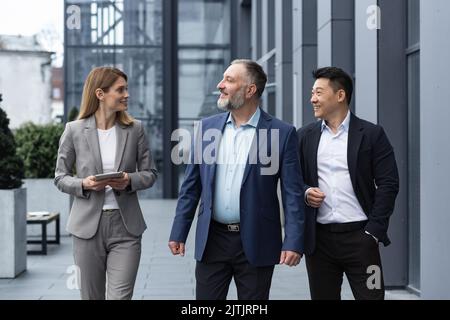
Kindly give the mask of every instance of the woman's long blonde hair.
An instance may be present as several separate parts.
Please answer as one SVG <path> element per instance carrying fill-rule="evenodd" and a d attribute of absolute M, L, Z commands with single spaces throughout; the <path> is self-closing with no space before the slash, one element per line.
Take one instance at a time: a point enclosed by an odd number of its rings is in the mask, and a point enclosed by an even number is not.
<path fill-rule="evenodd" d="M 127 82 L 128 77 L 125 73 L 118 69 L 113 67 L 95 67 L 89 74 L 84 85 L 81 105 L 78 119 L 84 119 L 89 117 L 95 113 L 99 106 L 99 101 L 95 92 L 97 89 L 101 89 L 106 93 L 116 81 L 120 77 L 124 78 Z M 126 111 L 118 111 L 116 120 L 121 124 L 128 126 L 133 124 L 134 120 Z"/>

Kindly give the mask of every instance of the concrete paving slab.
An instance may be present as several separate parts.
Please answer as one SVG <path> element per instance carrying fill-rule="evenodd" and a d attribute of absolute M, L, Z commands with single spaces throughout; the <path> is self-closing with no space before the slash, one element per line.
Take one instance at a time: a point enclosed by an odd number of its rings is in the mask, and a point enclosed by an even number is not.
<path fill-rule="evenodd" d="M 143 236 L 142 256 L 137 277 L 133 300 L 195 300 L 195 261 L 193 256 L 195 225 L 194 221 L 187 243 L 187 255 L 183 258 L 173 256 L 169 251 L 167 244 L 176 204 L 175 200 L 143 200 L 141 204 L 148 227 Z M 35 300 L 65 300 L 80 299 L 79 291 L 68 289 L 67 282 L 71 274 L 67 273 L 69 267 L 73 265 L 72 246 L 72 237 L 61 237 L 61 245 L 50 245 L 47 256 L 27 256 L 27 271 L 15 279 L 0 279 L 0 299 L 18 300 L 22 299 Z M 270 299 L 277 300 L 310 300 L 307 274 L 303 259 L 299 266 L 292 268 L 284 266 L 276 266 L 273 278 Z M 418 297 L 403 290 L 396 290 L 386 292 L 386 299 L 418 299 Z M 353 300 L 353 296 L 347 281 L 344 276 L 342 295 L 343 299 Z M 228 299 L 233 300 L 237 299 L 236 288 L 232 280 L 229 291 Z"/>

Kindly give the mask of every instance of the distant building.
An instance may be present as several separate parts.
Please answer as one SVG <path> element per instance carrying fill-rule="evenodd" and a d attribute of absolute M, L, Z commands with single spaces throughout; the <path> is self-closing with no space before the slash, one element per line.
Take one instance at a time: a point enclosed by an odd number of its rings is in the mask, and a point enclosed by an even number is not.
<path fill-rule="evenodd" d="M 0 35 L 0 92 L 3 97 L 2 107 L 7 113 L 10 120 L 10 127 L 13 129 L 17 128 L 22 124 L 29 121 L 38 124 L 43 124 L 52 122 L 52 96 L 51 69 L 52 53 L 45 50 L 38 42 L 36 36 L 22 36 Z"/>

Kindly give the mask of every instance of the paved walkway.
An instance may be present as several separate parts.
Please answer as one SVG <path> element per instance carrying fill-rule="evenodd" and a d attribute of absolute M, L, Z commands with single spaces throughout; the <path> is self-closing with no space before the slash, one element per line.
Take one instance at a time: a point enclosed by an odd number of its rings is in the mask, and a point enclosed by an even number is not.
<path fill-rule="evenodd" d="M 141 204 L 148 227 L 143 237 L 142 256 L 134 293 L 134 299 L 189 300 L 195 299 L 195 281 L 194 277 L 195 261 L 193 257 L 193 241 L 194 229 L 192 229 L 187 242 L 187 253 L 185 257 L 172 256 L 167 246 L 170 229 L 175 209 L 176 201 L 168 200 L 143 200 Z M 79 290 L 70 289 L 73 283 L 73 271 L 72 245 L 70 237 L 63 237 L 61 245 L 49 245 L 49 251 L 47 256 L 28 256 L 28 270 L 15 279 L 0 279 L 0 299 L 57 300 L 64 300 L 79 299 Z M 303 260 L 299 266 L 291 268 L 284 266 L 276 266 L 273 279 L 270 299 L 277 300 L 305 300 L 310 300 L 307 276 Z M 386 295 L 386 299 L 418 299 L 413 295 L 409 294 L 405 291 L 389 291 Z M 348 283 L 344 280 L 342 299 L 353 299 Z M 236 299 L 236 290 L 233 282 L 229 292 L 228 299 Z"/>

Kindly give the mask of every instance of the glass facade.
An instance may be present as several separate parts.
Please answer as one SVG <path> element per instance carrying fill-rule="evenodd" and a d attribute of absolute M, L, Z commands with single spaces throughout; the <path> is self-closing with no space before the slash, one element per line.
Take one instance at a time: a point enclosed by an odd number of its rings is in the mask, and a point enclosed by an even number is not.
<path fill-rule="evenodd" d="M 188 129 L 192 135 L 194 121 L 218 113 L 217 103 L 217 85 L 230 61 L 230 6 L 229 1 L 183 0 L 178 3 L 178 27 L 179 95 L 179 116 L 178 123 L 179 128 Z M 179 165 L 179 187 L 184 177 L 185 165 Z"/>
<path fill-rule="evenodd" d="M 130 95 L 129 111 L 132 116 L 144 122 L 159 175 L 156 185 L 140 195 L 147 198 L 162 198 L 165 180 L 163 167 L 164 157 L 164 141 L 171 138 L 164 135 L 164 108 L 169 104 L 164 101 L 163 89 L 165 85 L 170 87 L 172 83 L 164 84 L 163 71 L 164 58 L 163 43 L 172 39 L 164 39 L 163 20 L 164 10 L 178 10 L 178 45 L 171 50 L 177 50 L 179 63 L 177 83 L 179 90 L 179 110 L 173 114 L 179 114 L 178 127 L 192 128 L 193 121 L 217 112 L 215 90 L 224 70 L 230 60 L 230 8 L 229 0 L 188 0 L 178 1 L 178 6 L 164 6 L 163 0 L 135 0 L 107 1 L 65 0 L 66 22 L 68 17 L 67 10 L 70 6 L 77 6 L 80 10 L 80 28 L 65 27 L 65 88 L 66 96 L 65 105 L 66 115 L 73 106 L 79 108 L 84 81 L 93 67 L 105 65 L 115 66 L 123 70 L 128 76 Z"/>
<path fill-rule="evenodd" d="M 268 80 L 262 101 L 262 108 L 269 113 L 276 116 L 276 89 L 277 83 L 275 65 L 276 67 L 276 61 L 275 24 L 276 18 L 275 11 L 275 0 L 268 0 L 252 4 L 254 7 L 252 17 L 254 21 L 252 29 L 254 39 L 253 48 L 253 58 L 259 62 L 267 72 Z"/>

